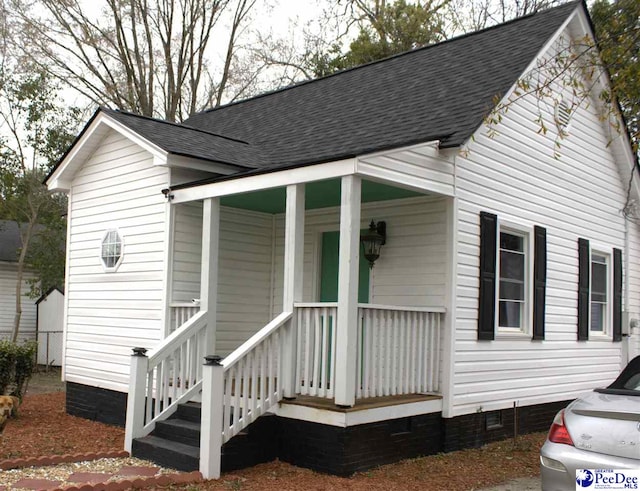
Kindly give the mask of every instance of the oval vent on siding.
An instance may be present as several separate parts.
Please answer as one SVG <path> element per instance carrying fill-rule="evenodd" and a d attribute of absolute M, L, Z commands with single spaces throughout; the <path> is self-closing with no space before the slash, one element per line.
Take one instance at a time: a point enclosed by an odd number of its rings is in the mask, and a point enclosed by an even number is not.
<path fill-rule="evenodd" d="M 555 108 L 555 118 L 556 124 L 561 132 L 564 134 L 568 134 L 571 119 L 572 108 L 563 98 L 556 103 Z"/>

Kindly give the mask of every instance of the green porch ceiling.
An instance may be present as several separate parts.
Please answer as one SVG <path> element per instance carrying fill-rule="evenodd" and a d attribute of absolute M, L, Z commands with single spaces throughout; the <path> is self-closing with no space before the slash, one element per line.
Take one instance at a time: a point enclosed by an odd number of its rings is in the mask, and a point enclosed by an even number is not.
<path fill-rule="evenodd" d="M 224 197 L 220 200 L 223 206 L 275 214 L 285 212 L 286 200 L 286 188 L 282 187 Z M 340 179 L 331 179 L 327 180 L 311 182 L 306 184 L 305 203 L 305 209 L 315 209 L 340 205 Z M 420 196 L 423 194 L 375 182 L 363 180 L 362 185 L 362 203 L 382 201 Z"/>

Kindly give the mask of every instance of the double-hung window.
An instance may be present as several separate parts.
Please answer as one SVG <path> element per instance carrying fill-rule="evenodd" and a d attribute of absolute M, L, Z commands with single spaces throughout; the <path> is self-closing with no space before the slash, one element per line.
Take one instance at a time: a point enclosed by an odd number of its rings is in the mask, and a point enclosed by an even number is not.
<path fill-rule="evenodd" d="M 487 212 L 480 212 L 480 248 L 478 314 L 478 340 L 493 340 L 497 337 L 512 337 L 544 340 L 546 274 L 546 229 L 538 225 L 528 226 L 500 220 L 497 215 Z"/>
<path fill-rule="evenodd" d="M 591 251 L 590 267 L 591 271 L 590 280 L 590 333 L 596 335 L 606 335 L 610 333 L 610 285 L 611 281 L 609 271 L 610 256 L 601 252 Z"/>
<path fill-rule="evenodd" d="M 610 338 L 614 341 L 620 341 L 622 337 L 622 253 L 620 249 L 605 247 L 592 247 L 588 239 L 580 238 L 578 242 L 578 293 L 577 330 L 578 340 L 583 341 L 594 339 Z"/>
<path fill-rule="evenodd" d="M 501 227 L 499 237 L 499 272 L 498 295 L 499 306 L 498 324 L 499 330 L 518 331 L 525 332 L 527 323 L 527 296 L 528 290 L 527 286 L 528 276 L 527 271 L 528 260 L 527 247 L 528 237 L 524 233 L 505 230 Z"/>

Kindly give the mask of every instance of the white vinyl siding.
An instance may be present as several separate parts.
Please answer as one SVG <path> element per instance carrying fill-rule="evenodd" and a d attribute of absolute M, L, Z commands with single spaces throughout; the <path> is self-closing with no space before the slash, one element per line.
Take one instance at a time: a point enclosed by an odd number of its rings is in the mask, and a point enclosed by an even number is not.
<path fill-rule="evenodd" d="M 8 262 L 0 262 L 0 339 L 11 339 L 13 330 L 16 307 L 16 298 L 17 264 Z M 18 340 L 29 339 L 35 339 L 36 331 L 36 310 L 35 300 L 25 296 L 29 293 L 30 288 L 26 280 L 33 277 L 32 273 L 26 272 L 23 276 L 21 307 L 22 311 L 19 334 Z"/>
<path fill-rule="evenodd" d="M 539 106 L 533 96 L 519 100 L 504 116 L 495 136 L 490 139 L 486 126 L 481 126 L 456 161 L 456 188 L 459 199 L 456 330 L 454 364 L 452 416 L 509 407 L 514 404 L 527 405 L 575 398 L 580 392 L 611 383 L 623 364 L 621 343 L 612 343 L 610 339 L 577 343 L 578 237 L 584 237 L 600 244 L 623 249 L 625 222 L 620 212 L 625 202 L 625 186 L 608 143 L 606 132 L 593 106 L 579 108 L 572 116 L 571 135 L 562 141 L 559 160 L 554 157 L 553 107 Z M 545 341 L 532 341 L 528 338 L 511 340 L 477 341 L 479 245 L 479 211 L 489 211 L 504 219 L 547 228 L 547 272 Z M 539 107 L 544 110 L 550 133 L 541 136 L 536 118 Z M 638 272 L 634 271 L 631 296 L 638 296 Z"/>
<path fill-rule="evenodd" d="M 364 177 L 400 182 L 405 185 L 410 186 L 439 194 L 452 196 L 454 192 L 454 174 L 453 157 L 445 152 L 437 152 L 433 145 L 423 144 L 405 148 L 392 150 L 358 158 L 356 171 Z"/>
<path fill-rule="evenodd" d="M 217 354 L 225 356 L 271 320 L 270 309 L 272 226 L 272 215 L 222 207 L 221 212 L 217 318 Z M 200 297 L 200 270 L 202 239 L 202 203 L 182 204 L 176 206 L 175 234 L 172 301 L 183 302 Z"/>
<path fill-rule="evenodd" d="M 99 147 L 76 174 L 72 183 L 70 195 L 70 237 L 68 245 L 69 259 L 67 285 L 68 308 L 67 313 L 65 363 L 65 380 L 114 390 L 127 391 L 128 385 L 131 348 L 138 346 L 152 348 L 159 342 L 162 333 L 164 267 L 164 242 L 166 223 L 166 201 L 160 190 L 168 185 L 168 168 L 153 165 L 153 156 L 117 133 L 112 131 L 107 134 Z M 106 272 L 101 259 L 101 245 L 106 232 L 116 228 L 127 250 L 116 272 Z"/>
<path fill-rule="evenodd" d="M 426 198 L 409 198 L 407 199 L 362 204 L 361 228 L 366 229 L 371 220 L 383 220 L 387 222 L 387 242 L 382 248 L 380 256 L 370 274 L 370 303 L 389 305 L 422 306 L 444 306 L 446 259 L 446 201 L 442 199 Z M 334 208 L 306 211 L 305 226 L 303 300 L 313 302 L 319 300 L 319 277 L 321 252 L 321 236 L 323 232 L 339 230 L 339 208 Z M 282 296 L 284 249 L 284 216 L 278 215 L 276 221 L 276 243 L 274 305 L 276 316 L 282 309 Z"/>

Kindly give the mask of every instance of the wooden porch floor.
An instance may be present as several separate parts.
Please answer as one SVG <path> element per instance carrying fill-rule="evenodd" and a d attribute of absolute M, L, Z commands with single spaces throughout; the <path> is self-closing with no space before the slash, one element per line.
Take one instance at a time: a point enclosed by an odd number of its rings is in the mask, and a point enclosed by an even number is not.
<path fill-rule="evenodd" d="M 418 402 L 422 402 L 441 399 L 442 397 L 438 395 L 414 394 L 387 396 L 358 399 L 353 407 L 343 407 L 335 405 L 333 399 L 322 398 L 304 395 L 298 395 L 295 399 L 283 400 L 279 403 L 289 405 L 301 406 L 343 413 L 353 412 Z"/>

